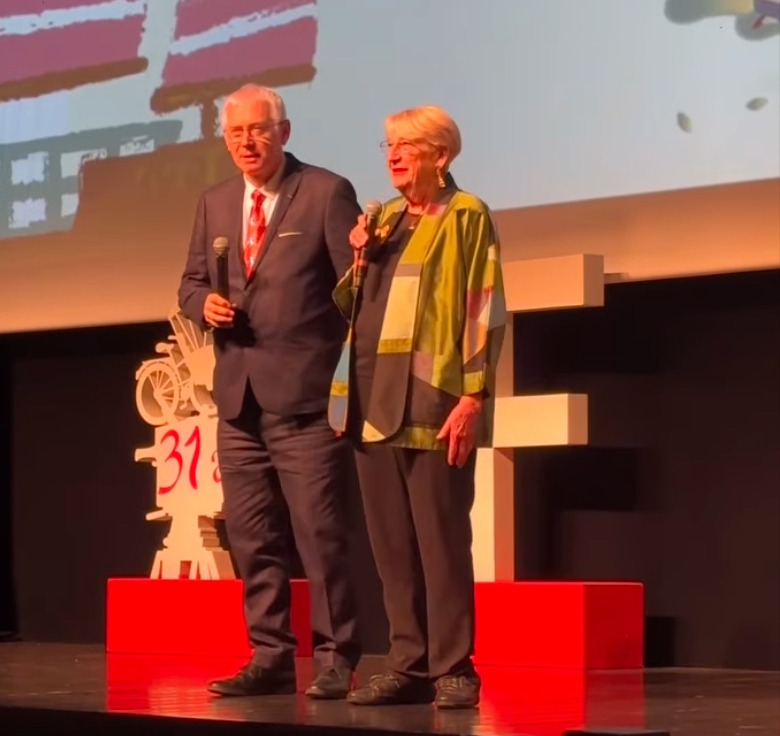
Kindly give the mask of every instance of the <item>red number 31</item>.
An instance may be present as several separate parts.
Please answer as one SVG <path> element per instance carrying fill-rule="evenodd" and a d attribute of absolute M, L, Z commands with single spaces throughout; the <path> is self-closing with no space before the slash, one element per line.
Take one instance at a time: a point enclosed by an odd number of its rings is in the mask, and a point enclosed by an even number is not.
<path fill-rule="evenodd" d="M 171 491 L 178 483 L 184 469 L 185 461 L 179 449 L 180 436 L 177 430 L 171 429 L 161 438 L 161 444 L 170 438 L 174 443 L 164 462 L 173 461 L 177 464 L 177 471 L 174 479 L 171 484 L 160 488 L 159 493 L 165 494 Z M 198 487 L 197 482 L 197 471 L 201 448 L 200 430 L 198 426 L 195 427 L 183 447 L 194 445 L 191 457 L 188 474 L 190 487 L 196 491 Z"/>

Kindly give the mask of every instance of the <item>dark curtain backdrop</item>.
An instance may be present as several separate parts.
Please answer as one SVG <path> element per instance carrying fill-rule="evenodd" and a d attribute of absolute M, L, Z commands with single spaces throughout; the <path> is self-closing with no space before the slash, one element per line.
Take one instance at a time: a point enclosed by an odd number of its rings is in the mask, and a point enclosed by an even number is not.
<path fill-rule="evenodd" d="M 527 315 L 518 319 L 516 392 L 584 391 L 590 398 L 590 442 L 588 447 L 520 451 L 516 468 L 519 503 L 518 565 L 527 575 L 559 579 L 634 579 L 646 583 L 647 664 L 780 668 L 780 326 L 780 271 L 609 286 L 605 308 Z"/>
<path fill-rule="evenodd" d="M 155 356 L 155 344 L 165 340 L 172 331 L 167 323 L 57 331 L 9 337 L 5 342 L 11 357 L 10 379 L 13 402 L 13 566 L 19 634 L 26 640 L 53 641 L 102 641 L 105 634 L 105 581 L 110 577 L 146 576 L 167 529 L 165 524 L 146 521 L 145 514 L 155 509 L 153 467 L 134 461 L 134 450 L 153 444 L 153 428 L 141 421 L 134 403 L 135 372 L 142 361 Z M 354 478 L 349 490 L 352 518 L 347 523 L 354 537 L 356 575 L 359 583 L 361 615 L 369 624 L 363 634 L 367 648 L 383 648 L 387 634 L 379 584 L 365 532 L 357 484 Z"/>
<path fill-rule="evenodd" d="M 12 478 L 11 461 L 12 431 L 10 361 L 4 345 L 0 344 L 0 641 L 7 640 L 13 637 L 17 630 L 16 612 L 12 568 Z"/>
<path fill-rule="evenodd" d="M 591 446 L 517 452 L 517 563 L 525 577 L 643 580 L 647 587 L 647 664 L 780 668 L 780 330 L 780 271 L 609 285 L 604 308 L 521 315 L 516 324 L 517 391 L 585 391 L 591 396 Z M 0 337 L 0 500 L 0 630 L 16 630 L 25 640 L 103 641 L 105 578 L 147 574 L 164 529 L 143 519 L 154 503 L 151 468 L 133 461 L 133 449 L 149 444 L 152 430 L 136 415 L 133 394 L 135 369 L 169 333 L 167 324 L 151 324 Z M 362 526 L 357 523 L 356 544 L 364 636 L 367 651 L 384 652 L 387 633 L 377 579 Z M 355 494 L 352 507 L 358 521 L 360 508 Z"/>

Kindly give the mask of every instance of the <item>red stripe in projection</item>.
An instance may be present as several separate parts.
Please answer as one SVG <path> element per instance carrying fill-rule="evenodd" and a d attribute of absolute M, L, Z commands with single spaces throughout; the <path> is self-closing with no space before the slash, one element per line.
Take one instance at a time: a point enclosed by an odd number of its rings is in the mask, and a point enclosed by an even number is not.
<path fill-rule="evenodd" d="M 52 10 L 73 9 L 86 6 L 92 6 L 106 3 L 108 0 L 2 0 L 2 7 L 0 7 L 0 17 L 8 17 L 16 15 L 39 15 L 45 11 Z"/>
<path fill-rule="evenodd" d="M 221 25 L 234 18 L 248 16 L 258 13 L 276 13 L 307 5 L 314 5 L 316 0 L 217 0 L 180 0 L 177 10 L 177 19 L 174 37 L 177 39 L 199 33 L 217 26 Z"/>
<path fill-rule="evenodd" d="M 0 46 L 0 84 L 15 81 L 32 79 L 53 72 L 61 72 L 95 66 L 107 63 L 131 60 L 137 57 L 143 28 L 144 16 L 133 16 L 122 20 L 89 22 L 37 32 L 31 35 L 3 37 Z M 24 63 L 19 63 L 19 59 L 24 59 Z"/>
<path fill-rule="evenodd" d="M 226 43 L 205 48 L 186 56 L 175 55 L 169 57 L 163 72 L 163 87 L 217 80 L 260 73 L 273 69 L 313 63 L 316 46 L 317 22 L 312 18 L 303 18 L 286 25 L 261 31 L 249 36 L 231 40 Z"/>

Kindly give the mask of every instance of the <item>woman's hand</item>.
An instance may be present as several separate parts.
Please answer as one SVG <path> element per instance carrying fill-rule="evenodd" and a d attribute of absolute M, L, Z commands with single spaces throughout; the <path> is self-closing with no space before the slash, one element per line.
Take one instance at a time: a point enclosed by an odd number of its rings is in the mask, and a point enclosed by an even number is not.
<path fill-rule="evenodd" d="M 477 396 L 463 396 L 449 415 L 437 436 L 437 440 L 448 440 L 447 462 L 460 468 L 464 466 L 469 455 L 475 446 L 477 425 L 482 409 L 482 399 Z"/>

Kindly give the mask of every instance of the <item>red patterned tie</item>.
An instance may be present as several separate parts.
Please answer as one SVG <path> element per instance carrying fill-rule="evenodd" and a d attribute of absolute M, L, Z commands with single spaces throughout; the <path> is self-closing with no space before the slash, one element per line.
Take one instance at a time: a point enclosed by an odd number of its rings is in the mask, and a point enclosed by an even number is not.
<path fill-rule="evenodd" d="M 262 248 L 266 227 L 266 222 L 263 207 L 264 195 L 258 190 L 254 190 L 252 194 L 253 205 L 250 213 L 244 245 L 244 262 L 247 275 L 251 273 L 258 258 Z"/>

